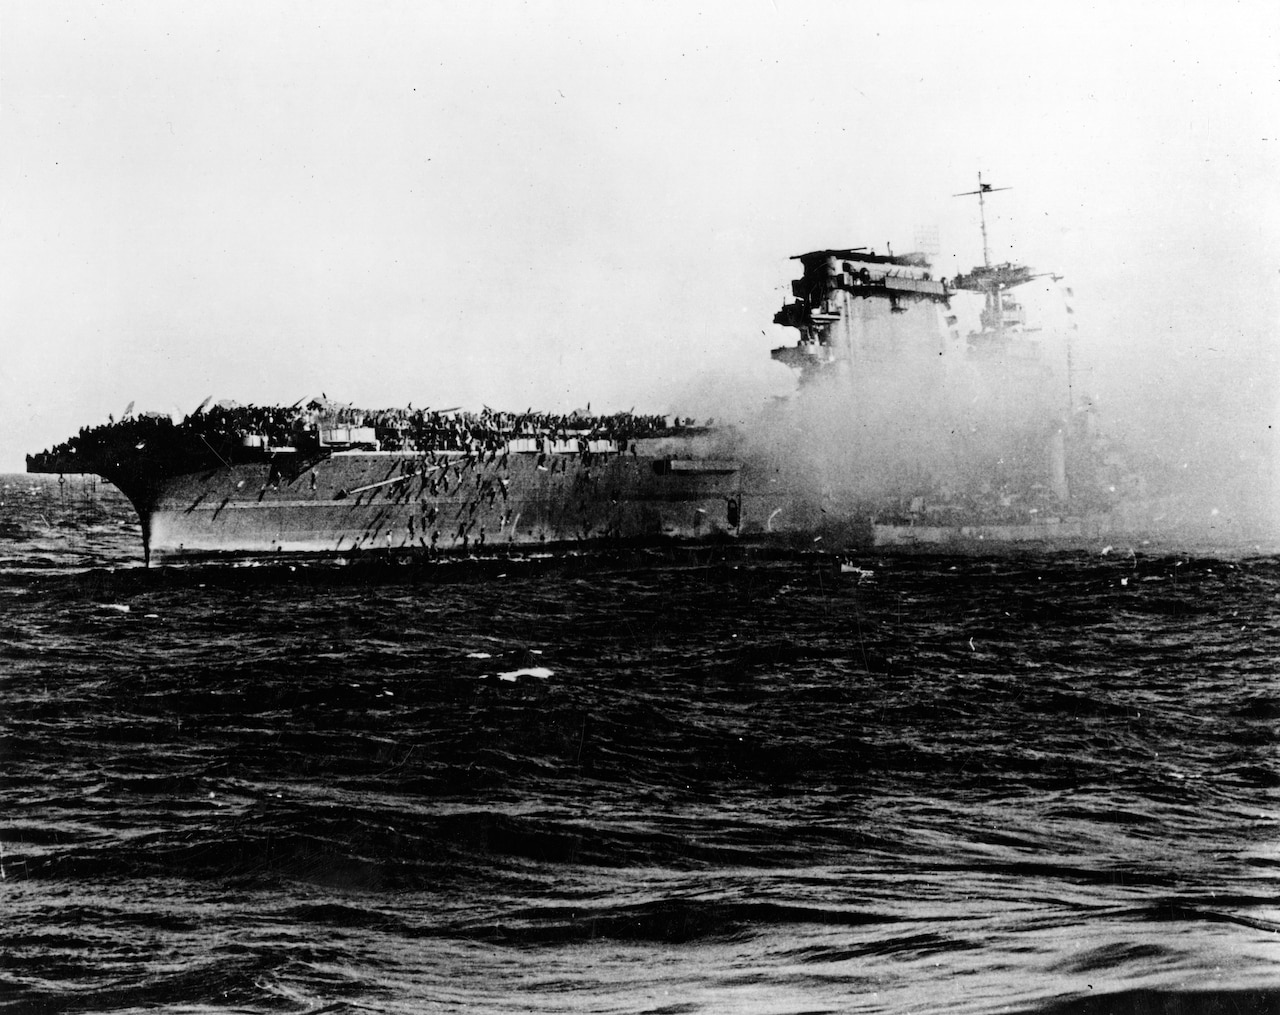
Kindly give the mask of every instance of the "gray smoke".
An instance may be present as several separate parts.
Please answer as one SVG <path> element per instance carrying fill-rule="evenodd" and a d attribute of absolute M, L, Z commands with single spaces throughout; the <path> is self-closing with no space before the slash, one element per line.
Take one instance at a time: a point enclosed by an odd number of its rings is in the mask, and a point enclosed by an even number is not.
<path fill-rule="evenodd" d="M 886 360 L 860 363 L 824 382 L 794 387 L 788 398 L 765 399 L 759 383 L 707 382 L 677 400 L 687 414 L 734 424 L 743 439 L 742 453 L 764 463 L 808 499 L 838 510 L 900 511 L 924 503 L 997 505 L 1029 513 L 1064 509 L 1054 478 L 1055 438 L 1071 485 L 1068 511 L 1108 508 L 1116 525 L 1133 538 L 1171 546 L 1256 544 L 1276 539 L 1275 401 L 1277 365 L 1267 355 L 1198 357 L 1153 354 L 1136 342 L 1084 342 L 1062 314 L 1035 340 L 1040 353 L 1029 365 L 969 356 L 963 337 L 950 339 L 931 323 Z"/>

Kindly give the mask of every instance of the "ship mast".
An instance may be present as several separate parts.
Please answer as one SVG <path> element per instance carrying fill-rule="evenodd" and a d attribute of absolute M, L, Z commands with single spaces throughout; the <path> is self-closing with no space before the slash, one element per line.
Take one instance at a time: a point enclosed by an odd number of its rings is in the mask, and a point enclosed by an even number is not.
<path fill-rule="evenodd" d="M 981 233 L 983 242 L 984 267 L 991 268 L 989 253 L 988 237 L 985 219 L 985 194 L 1012 189 L 1011 187 L 993 187 L 982 180 L 981 171 L 978 171 L 978 190 L 960 193 L 952 196 L 977 196 L 979 200 Z"/>
<path fill-rule="evenodd" d="M 980 331 L 969 336 L 972 351 L 986 350 L 983 354 L 997 354 L 1003 379 L 1007 384 L 1009 377 L 1010 362 L 1006 357 L 1008 336 L 1005 326 L 1010 323 L 1025 327 L 1021 309 L 1015 302 L 1006 308 L 1004 293 L 1039 276 L 1027 266 L 1008 262 L 993 265 L 991 261 L 988 234 L 985 217 L 985 198 L 987 194 L 1012 189 L 1008 187 L 994 187 L 983 180 L 979 171 L 977 190 L 952 195 L 978 197 L 983 248 L 983 265 L 964 275 L 957 276 L 953 283 L 955 288 L 983 293 L 985 298 Z M 1070 338 L 1068 334 L 1066 342 L 1066 376 L 1068 413 L 1063 424 L 1051 438 L 1049 453 L 1052 486 L 1064 502 L 1071 496 L 1066 466 L 1067 455 L 1065 441 L 1074 408 L 1073 375 Z M 1012 311 L 1012 320 L 1006 315 Z"/>
<path fill-rule="evenodd" d="M 993 268 L 990 259 L 988 235 L 985 217 L 985 194 L 1012 189 L 1011 187 L 995 187 L 983 181 L 981 171 L 978 171 L 978 190 L 952 195 L 957 196 L 977 196 L 979 201 L 981 231 L 983 243 L 983 265 L 981 269 L 976 268 L 959 287 L 968 287 L 967 283 L 976 281 L 979 288 L 985 292 L 985 310 L 983 316 L 983 326 L 993 333 L 998 343 L 1003 343 L 1005 327 L 1002 291 L 1028 279 L 1022 278 L 1016 281 L 1012 277 L 1007 264 Z"/>

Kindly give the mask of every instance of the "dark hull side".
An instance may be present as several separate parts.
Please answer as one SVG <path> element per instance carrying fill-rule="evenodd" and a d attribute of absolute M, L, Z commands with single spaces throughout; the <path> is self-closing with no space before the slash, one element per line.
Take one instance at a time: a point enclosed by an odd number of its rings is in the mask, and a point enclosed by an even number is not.
<path fill-rule="evenodd" d="M 352 451 L 306 462 L 291 456 L 222 465 L 159 479 L 143 472 L 109 475 L 133 501 L 142 521 L 147 561 L 162 562 L 201 559 L 223 555 L 339 555 L 377 551 L 411 551 L 428 554 L 493 553 L 508 548 L 566 548 L 671 542 L 723 542 L 755 537 L 771 540 L 811 539 L 822 513 L 752 486 L 737 461 L 718 459 L 672 459 L 667 456 L 515 453 L 478 458 L 460 454 Z M 832 546 L 869 542 L 869 526 L 833 528 Z"/>
<path fill-rule="evenodd" d="M 739 544 L 838 552 L 879 547 L 896 551 L 993 552 L 1002 547 L 1059 549 L 1092 546 L 1113 528 L 1114 519 L 1096 516 L 1033 524 L 902 525 L 874 523 L 874 511 L 843 508 L 793 488 L 773 466 L 687 452 L 690 445 L 662 440 L 646 453 L 514 452 L 476 456 L 458 452 L 348 451 L 318 456 L 283 454 L 163 473 L 144 457 L 103 463 L 100 472 L 129 496 L 141 519 L 144 561 L 161 563 L 249 557 L 452 556 L 681 544 Z M 62 471 L 53 463 L 33 463 L 35 471 Z"/>

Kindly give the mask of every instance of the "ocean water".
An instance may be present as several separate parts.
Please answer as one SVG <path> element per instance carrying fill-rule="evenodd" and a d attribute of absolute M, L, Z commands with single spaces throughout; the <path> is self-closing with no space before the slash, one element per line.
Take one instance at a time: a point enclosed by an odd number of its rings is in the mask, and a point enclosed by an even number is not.
<path fill-rule="evenodd" d="M 848 574 L 820 555 L 709 560 L 658 554 L 390 567 L 275 566 L 143 569 L 132 510 L 87 481 L 0 476 L 0 1012 L 364 1013 L 1267 1012 L 1280 1010 L 1280 563 L 1272 556 L 1158 553 L 1141 547 L 1013 557 L 867 556 Z"/>

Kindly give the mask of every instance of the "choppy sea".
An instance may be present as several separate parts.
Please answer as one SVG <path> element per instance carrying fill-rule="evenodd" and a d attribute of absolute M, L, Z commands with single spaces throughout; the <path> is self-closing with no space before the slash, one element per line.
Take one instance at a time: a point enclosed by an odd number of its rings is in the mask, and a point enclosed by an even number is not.
<path fill-rule="evenodd" d="M 507 1013 L 1125 1012 L 1280 1012 L 1280 559 L 1259 553 L 1189 554 L 1138 547 L 1013 557 L 868 556 L 844 573 L 827 557 L 696 559 L 657 554 L 403 566 L 140 567 L 140 539 L 130 507 L 90 480 L 0 476 L 0 1012 Z"/>

